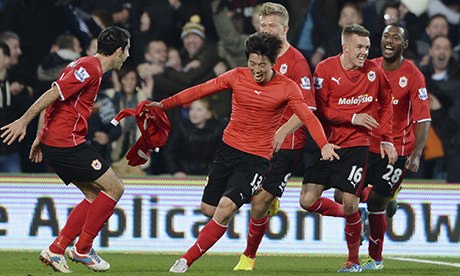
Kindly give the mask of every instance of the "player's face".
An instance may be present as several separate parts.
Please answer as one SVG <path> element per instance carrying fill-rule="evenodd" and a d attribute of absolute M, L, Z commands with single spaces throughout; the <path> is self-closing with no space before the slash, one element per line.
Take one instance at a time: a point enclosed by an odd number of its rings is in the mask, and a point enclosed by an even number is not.
<path fill-rule="evenodd" d="M 268 58 L 267 56 L 262 56 L 255 53 L 250 53 L 248 59 L 248 66 L 253 76 L 254 81 L 257 83 L 265 83 L 271 80 L 271 79 L 273 75 L 272 64 Z"/>
<path fill-rule="evenodd" d="M 275 15 L 269 15 L 267 16 L 261 16 L 260 19 L 260 31 L 263 32 L 267 32 L 277 36 L 284 42 L 286 39 L 287 32 L 288 30 L 288 26 L 285 26 L 282 22 L 281 18 L 279 16 Z"/>
<path fill-rule="evenodd" d="M 343 54 L 347 61 L 351 66 L 353 68 L 359 68 L 363 67 L 365 61 L 368 55 L 369 50 L 370 46 L 370 41 L 369 37 L 365 37 L 356 35 L 357 34 L 353 34 L 347 38 L 344 45 L 344 50 Z"/>
<path fill-rule="evenodd" d="M 404 29 L 394 26 L 387 26 L 384 30 L 381 39 L 381 49 L 384 59 L 391 61 L 398 59 L 402 56 L 403 50 L 406 48 L 407 44 L 404 40 Z"/>
<path fill-rule="evenodd" d="M 130 43 L 128 40 L 128 43 L 123 52 L 119 55 L 115 61 L 114 68 L 115 69 L 119 70 L 122 66 L 125 61 L 129 56 L 129 53 Z"/>

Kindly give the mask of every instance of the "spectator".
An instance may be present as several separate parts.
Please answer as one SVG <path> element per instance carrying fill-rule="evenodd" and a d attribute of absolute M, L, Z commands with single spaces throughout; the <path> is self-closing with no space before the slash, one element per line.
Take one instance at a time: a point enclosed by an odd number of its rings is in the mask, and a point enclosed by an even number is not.
<path fill-rule="evenodd" d="M 447 19 L 444 15 L 440 14 L 436 14 L 431 17 L 426 25 L 425 32 L 420 39 L 416 41 L 417 56 L 419 63 L 421 66 L 429 64 L 430 54 L 429 56 L 430 48 L 430 41 L 436 36 L 440 35 L 449 36 L 449 25 Z"/>
<path fill-rule="evenodd" d="M 167 67 L 171 68 L 179 72 L 183 71 L 181 57 L 178 49 L 171 47 L 168 50 L 168 56 L 166 64 L 166 68 Z"/>
<path fill-rule="evenodd" d="M 123 175 L 131 174 L 132 175 L 144 175 L 145 173 L 138 167 L 132 167 L 127 164 L 127 160 L 124 158 L 129 149 L 137 140 L 141 134 L 138 128 L 134 117 L 128 117 L 120 122 L 121 130 L 121 135 L 115 142 L 111 153 L 112 167 L 118 174 Z M 113 100 L 116 112 L 126 108 L 136 108 L 139 103 L 147 98 L 146 94 L 138 87 L 139 83 L 137 73 L 135 69 L 130 67 L 123 67 L 118 73 L 118 77 L 120 81 L 120 89 L 114 93 Z"/>
<path fill-rule="evenodd" d="M 16 103 L 20 105 L 18 108 L 23 112 L 27 109 L 28 105 L 32 104 L 33 97 L 35 97 L 33 87 L 29 86 L 30 82 L 19 67 L 20 57 L 22 56 L 21 41 L 19 35 L 10 31 L 6 31 L 0 34 L 0 42 L 3 42 L 9 46 L 10 52 L 10 61 L 8 67 L 7 78 L 9 82 L 9 90 Z M 22 172 L 40 172 L 44 170 L 44 166 L 29 161 L 29 151 L 34 138 L 34 133 L 36 132 L 37 120 L 36 118 L 34 122 L 29 125 L 27 134 L 23 142 L 19 144 L 21 164 Z"/>
<path fill-rule="evenodd" d="M 212 12 L 211 5 L 209 0 L 168 0 L 170 5 L 173 9 L 176 22 L 176 24 L 179 23 L 182 28 L 184 27 L 193 16 L 198 16 L 200 19 L 202 27 L 207 30 L 206 34 L 207 34 L 206 38 L 208 42 L 212 43 L 216 43 L 218 40 L 218 36 L 215 29 L 214 23 L 212 19 Z M 221 0 L 226 1 L 228 0 Z"/>
<path fill-rule="evenodd" d="M 167 142 L 163 149 L 163 154 L 168 172 L 177 178 L 183 178 L 189 175 L 207 175 L 209 171 L 209 167 L 212 163 L 217 144 L 222 137 L 222 126 L 216 119 L 209 101 L 202 99 L 193 102 L 190 107 L 188 118 L 180 124 L 176 125 L 169 137 Z"/>
<path fill-rule="evenodd" d="M 10 49 L 8 45 L 0 41 L 0 119 L 0 125 L 4 126 L 12 122 L 21 117 L 22 115 L 32 102 L 32 101 L 28 94 L 23 91 L 15 94 L 11 89 L 9 80 L 8 79 L 7 70 L 10 65 Z M 20 145 L 17 141 L 10 145 L 0 142 L 0 172 L 13 172 L 18 173 L 22 172 L 21 163 Z"/>
<path fill-rule="evenodd" d="M 244 32 L 244 17 L 239 13 L 230 11 L 225 7 L 219 9 L 220 1 L 215 1 L 211 3 L 214 11 L 213 17 L 217 32 L 219 36 L 218 49 L 219 57 L 226 61 L 227 65 L 231 68 L 246 66 L 247 62 L 243 47 L 244 43 L 249 34 Z M 254 14 L 252 22 L 254 29 L 259 29 L 259 20 L 258 9 L 257 7 L 253 9 Z"/>
<path fill-rule="evenodd" d="M 180 51 L 183 71 L 179 72 L 175 70 L 165 70 L 164 75 L 168 80 L 173 82 L 180 86 L 186 88 L 208 80 L 221 74 L 228 70 L 224 62 L 220 61 L 217 52 L 216 46 L 205 42 L 206 37 L 204 28 L 200 23 L 200 17 L 194 16 L 183 28 L 181 36 L 184 46 Z M 219 119 L 224 119 L 229 117 L 231 110 L 231 102 L 230 91 L 210 96 L 212 104 L 215 108 Z M 157 93 L 157 82 L 155 77 L 155 93 Z"/>
<path fill-rule="evenodd" d="M 314 18 L 313 13 L 318 12 L 313 9 L 316 0 L 310 1 L 291 1 L 290 18 L 290 30 L 288 34 L 288 38 L 304 56 L 306 59 L 310 59 L 315 49 L 314 48 L 315 46 L 313 40 Z"/>
<path fill-rule="evenodd" d="M 85 51 L 86 55 L 89 56 L 95 55 L 97 51 L 97 38 L 93 37 L 92 39 L 91 37 L 90 44 L 89 42 L 88 46 Z"/>
<path fill-rule="evenodd" d="M 226 67 L 221 69 L 223 63 L 219 63 L 220 60 L 217 54 L 216 46 L 205 42 L 206 36 L 204 27 L 200 24 L 200 20 L 199 16 L 194 16 L 183 28 L 181 36 L 183 43 L 183 49 L 180 50 L 183 70 L 183 72 L 171 71 L 165 72 L 165 76 L 172 81 L 187 87 L 203 82 L 221 74 L 226 71 Z"/>
<path fill-rule="evenodd" d="M 58 37 L 52 46 L 49 53 L 43 60 L 39 66 L 37 70 L 37 78 L 39 82 L 38 90 L 42 91 L 46 91 L 50 87 L 52 82 L 59 77 L 59 75 L 64 68 L 71 62 L 79 58 L 82 51 L 82 49 L 78 40 L 75 36 L 68 34 L 63 34 Z"/>
<path fill-rule="evenodd" d="M 112 151 L 111 143 L 113 142 L 121 136 L 121 128 L 119 125 L 113 126 L 110 121 L 117 115 L 112 99 L 106 94 L 104 90 L 99 91 L 97 99 L 93 106 L 92 112 L 88 122 L 88 132 L 85 138 L 99 153 L 104 159 L 111 163 L 111 149 Z"/>
<path fill-rule="evenodd" d="M 19 57 L 22 55 L 22 51 L 20 45 L 20 40 L 19 36 L 15 33 L 10 31 L 6 31 L 0 34 L 0 41 L 5 43 L 9 46 L 11 55 L 10 58 L 10 66 L 15 66 L 17 65 L 19 61 Z"/>
<path fill-rule="evenodd" d="M 180 45 L 180 38 L 181 28 L 184 23 L 178 22 L 176 12 L 169 2 L 173 1 L 155 0 L 151 0 L 142 8 L 142 12 L 140 16 L 139 27 L 136 28 L 134 32 L 134 40 L 137 44 L 134 49 L 133 55 L 137 61 L 138 55 L 142 56 L 144 49 L 139 45 L 146 45 L 151 39 L 165 41 L 167 45 L 177 47 Z"/>
<path fill-rule="evenodd" d="M 362 16 L 361 11 L 358 6 L 353 3 L 346 3 L 341 9 L 338 21 L 338 25 L 334 29 L 330 30 L 327 40 L 321 42 L 318 48 L 316 48 L 315 53 L 311 56 L 310 62 L 314 68 L 321 60 L 327 57 L 331 56 L 336 55 L 342 51 L 341 37 L 341 33 L 343 28 L 348 25 L 355 24 L 362 24 Z"/>
<path fill-rule="evenodd" d="M 452 59 L 452 44 L 448 37 L 444 35 L 440 35 L 433 38 L 430 50 L 430 55 L 429 64 L 420 69 L 424 73 L 427 83 L 427 87 L 431 94 L 431 103 L 433 128 L 441 140 L 445 151 L 446 157 L 443 159 L 435 159 L 425 163 L 425 173 L 424 177 L 443 178 L 447 172 L 447 182 L 460 182 L 460 172 L 457 167 L 460 162 L 460 95 L 457 88 L 460 87 L 460 68 L 456 62 Z"/>

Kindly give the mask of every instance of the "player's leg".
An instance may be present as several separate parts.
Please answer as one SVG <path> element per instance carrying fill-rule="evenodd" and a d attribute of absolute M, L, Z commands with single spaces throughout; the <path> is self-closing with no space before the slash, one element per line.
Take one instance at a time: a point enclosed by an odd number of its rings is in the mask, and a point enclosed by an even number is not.
<path fill-rule="evenodd" d="M 85 143 L 72 148 L 57 148 L 41 144 L 41 149 L 45 158 L 62 180 L 67 184 L 73 182 L 77 184 L 78 180 L 87 184 L 80 187 L 86 198 L 78 204 L 69 215 L 66 224 L 50 247 L 43 250 L 40 256 L 41 261 L 53 267 L 53 269 L 61 271 L 58 266 L 66 268 L 64 253 L 67 247 L 80 233 L 86 220 L 87 213 L 91 206 L 91 202 L 95 199 L 100 190 L 98 187 L 92 187 L 88 183 L 99 177 L 108 170 L 109 165 L 105 163 L 98 153 L 89 145 Z M 63 260 L 58 264 L 52 260 Z"/>
<path fill-rule="evenodd" d="M 203 192 L 201 206 L 201 210 L 204 215 L 212 218 L 223 195 L 227 187 L 229 178 L 233 170 L 233 166 L 237 166 L 237 159 L 235 155 L 239 154 L 234 149 L 223 143 L 218 146 L 215 155 L 215 159 L 211 166 Z"/>
<path fill-rule="evenodd" d="M 310 212 L 314 212 L 325 216 L 344 217 L 343 205 L 335 202 L 329 198 L 321 197 L 323 190 L 330 188 L 329 184 L 332 171 L 331 172 L 330 166 L 337 162 L 336 161 L 332 161 L 319 160 L 318 156 L 318 160 L 311 166 L 307 168 L 304 177 L 300 200 L 300 206 L 304 209 Z"/>
<path fill-rule="evenodd" d="M 263 189 L 253 197 L 251 204 L 251 208 L 247 239 L 247 244 L 245 249 L 243 253 L 240 257 L 238 264 L 234 268 L 234 270 L 253 271 L 255 264 L 255 259 L 258 248 L 269 225 L 269 218 L 268 211 L 276 198 L 270 193 Z"/>
<path fill-rule="evenodd" d="M 65 257 L 64 256 L 66 248 L 73 242 L 80 233 L 85 222 L 87 212 L 92 202 L 99 192 L 99 190 L 94 188 L 87 184 L 82 190 L 85 197 L 80 203 L 76 205 L 70 213 L 64 226 L 56 238 L 50 246 L 42 251 L 40 255 L 40 259 L 42 262 L 52 266 L 55 271 L 64 272 L 68 272 L 69 269 L 65 261 Z"/>
<path fill-rule="evenodd" d="M 196 242 L 170 269 L 170 272 L 179 273 L 187 271 L 189 267 L 221 238 L 224 234 L 230 221 L 238 209 L 245 203 L 249 203 L 254 194 L 258 191 L 262 183 L 269 168 L 269 160 L 239 151 L 233 148 L 227 146 L 228 149 L 224 155 L 217 154 L 215 163 L 220 163 L 220 161 L 226 161 L 222 163 L 231 164 L 233 169 L 229 170 L 228 165 L 223 178 L 220 174 L 220 170 L 211 170 L 208 179 L 208 184 L 228 178 L 225 191 L 219 202 L 212 218 L 200 232 Z M 204 197 L 203 201 L 208 201 Z M 230 175 L 227 171 L 231 171 Z"/>
<path fill-rule="evenodd" d="M 400 185 L 393 196 L 388 204 L 386 209 L 386 213 L 389 218 L 391 218 L 396 214 L 398 207 L 397 197 L 402 188 L 402 185 Z"/>
<path fill-rule="evenodd" d="M 69 253 L 69 257 L 75 262 L 79 262 L 96 271 L 104 271 L 109 269 L 110 265 L 96 254 L 96 253 L 92 247 L 93 241 L 112 214 L 117 203 L 124 191 L 124 186 L 121 180 L 110 167 L 104 174 L 93 182 L 89 183 L 85 183 L 77 182 L 76 185 L 82 189 L 81 186 L 90 185 L 101 190 L 92 203 L 87 213 L 86 219 L 79 237 L 78 241 Z"/>
<path fill-rule="evenodd" d="M 269 225 L 269 216 L 274 215 L 275 211 L 273 206 L 279 207 L 279 203 L 278 198 L 281 197 L 288 182 L 291 177 L 292 173 L 300 158 L 303 150 L 299 149 L 296 150 L 282 150 L 276 153 L 270 162 L 271 166 L 271 170 L 265 181 L 263 182 L 261 191 L 252 197 L 251 208 L 246 247 L 238 263 L 233 270 L 254 270 L 255 259 L 258 248 Z M 272 214 L 268 214 L 271 210 Z"/>
<path fill-rule="evenodd" d="M 81 231 L 85 222 L 87 213 L 92 201 L 93 201 L 100 191 L 99 189 L 88 184 L 86 185 L 78 185 L 85 197 L 82 201 L 73 208 L 68 217 L 66 223 L 54 241 L 50 246 L 50 251 L 57 254 L 64 254 L 67 247 L 77 238 Z"/>
<path fill-rule="evenodd" d="M 177 273 L 181 273 L 187 271 L 189 267 L 212 247 L 224 234 L 228 228 L 228 224 L 240 206 L 234 203 L 232 199 L 225 196 L 221 198 L 221 199 L 212 218 L 203 228 L 200 232 L 196 241 L 188 250 L 187 252 L 180 257 L 170 269 L 170 272 Z"/>
<path fill-rule="evenodd" d="M 333 176 L 334 181 L 332 185 L 343 192 L 342 197 L 346 224 L 345 229 L 345 235 L 348 251 L 348 255 L 347 262 L 337 271 L 342 272 L 357 272 L 361 271 L 359 256 L 359 251 L 361 236 L 362 226 L 360 214 L 358 209 L 359 201 L 359 196 L 364 186 L 368 157 L 368 147 L 353 147 L 340 150 L 341 158 L 339 161 L 332 165 L 333 169 Z"/>
<path fill-rule="evenodd" d="M 373 188 L 370 194 L 367 202 L 369 215 L 368 216 L 370 229 L 369 240 L 369 258 L 363 261 L 363 270 L 377 270 L 383 268 L 383 261 L 382 254 L 385 234 L 387 227 L 386 209 L 391 199 L 400 185 L 406 172 L 405 165 L 406 158 L 403 156 L 399 156 L 395 165 L 389 165 L 387 159 L 381 159 L 379 155 L 371 153 L 369 159 L 378 159 L 379 163 L 375 165 L 372 178 Z"/>

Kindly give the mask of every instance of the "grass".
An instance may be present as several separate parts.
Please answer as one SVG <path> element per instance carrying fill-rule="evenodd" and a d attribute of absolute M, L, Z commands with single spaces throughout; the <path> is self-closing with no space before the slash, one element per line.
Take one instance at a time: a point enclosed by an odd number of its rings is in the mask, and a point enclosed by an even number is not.
<path fill-rule="evenodd" d="M 298 255 L 286 256 L 270 256 L 264 255 L 258 256 L 255 271 L 251 272 L 239 272 L 231 271 L 238 260 L 238 255 L 225 255 L 207 254 L 194 263 L 186 274 L 193 275 L 210 275 L 214 276 L 229 275 L 235 276 L 242 275 L 336 275 L 338 267 L 345 260 L 345 256 L 302 256 Z M 111 263 L 111 269 L 103 275 L 173 275 L 167 271 L 179 255 L 167 255 L 152 253 L 143 253 L 133 254 L 101 252 L 101 256 Z M 56 274 L 49 267 L 42 265 L 38 259 L 39 251 L 0 251 L 0 275 L 51 275 Z M 389 275 L 460 275 L 458 267 L 393 260 L 386 257 L 384 270 L 362 273 L 367 276 L 373 274 Z M 413 258 L 442 262 L 446 262 L 460 264 L 460 258 L 418 257 Z M 93 273 L 81 264 L 69 263 L 70 268 L 78 275 Z"/>

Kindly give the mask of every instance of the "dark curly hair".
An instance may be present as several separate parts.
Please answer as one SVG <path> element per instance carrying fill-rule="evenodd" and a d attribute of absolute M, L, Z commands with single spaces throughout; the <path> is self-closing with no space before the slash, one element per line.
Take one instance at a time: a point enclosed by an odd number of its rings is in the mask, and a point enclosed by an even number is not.
<path fill-rule="evenodd" d="M 253 53 L 257 54 L 261 56 L 266 56 L 270 61 L 273 65 L 275 63 L 280 51 L 282 46 L 282 40 L 275 35 L 265 32 L 256 32 L 248 37 L 245 42 L 245 46 L 244 48 L 247 59 L 249 56 L 249 54 Z"/>

